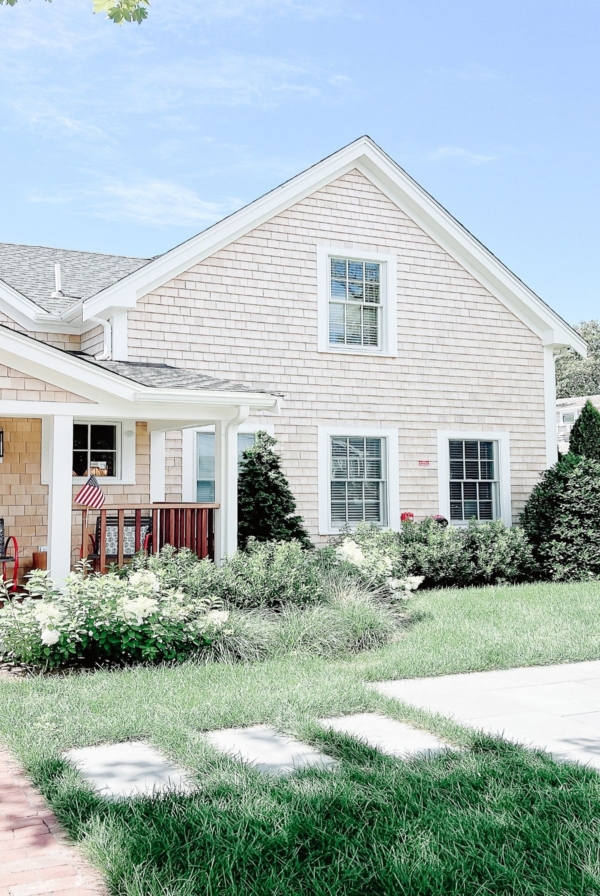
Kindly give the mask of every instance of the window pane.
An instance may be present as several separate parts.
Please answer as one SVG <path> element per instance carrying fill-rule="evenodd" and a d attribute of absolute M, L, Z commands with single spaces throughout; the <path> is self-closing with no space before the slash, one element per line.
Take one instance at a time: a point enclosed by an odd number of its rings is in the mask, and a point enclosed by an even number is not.
<path fill-rule="evenodd" d="M 363 262 L 353 261 L 348 261 L 348 276 L 349 280 L 358 280 L 362 282 L 364 278 L 364 266 Z"/>
<path fill-rule="evenodd" d="M 365 265 L 365 279 L 368 281 L 380 281 L 380 264 L 367 262 Z"/>
<path fill-rule="evenodd" d="M 197 475 L 198 480 L 214 480 L 215 476 L 215 437 L 214 433 L 197 433 L 198 472 Z"/>
<path fill-rule="evenodd" d="M 90 462 L 89 475 L 100 476 L 116 476 L 116 452 L 108 452 L 92 451 L 90 454 Z"/>
<path fill-rule="evenodd" d="M 331 274 L 332 278 L 339 278 L 346 279 L 346 271 L 347 271 L 345 259 L 341 259 L 331 258 Z"/>
<path fill-rule="evenodd" d="M 331 303 L 329 307 L 329 342 L 333 344 L 343 344 L 345 341 L 345 310 L 343 304 Z"/>
<path fill-rule="evenodd" d="M 464 440 L 449 440 L 449 460 L 450 474 L 449 491 L 451 520 L 460 521 L 467 521 L 472 519 L 491 520 L 498 516 L 498 483 L 494 478 L 496 473 L 495 452 L 495 443 L 490 441 Z"/>
<path fill-rule="evenodd" d="M 89 428 L 87 424 L 74 424 L 73 431 L 73 446 L 74 450 L 84 450 L 88 448 L 88 436 Z"/>
<path fill-rule="evenodd" d="M 337 298 L 346 299 L 346 281 L 332 280 L 331 285 L 331 294 L 333 298 Z"/>
<path fill-rule="evenodd" d="M 365 288 L 365 300 L 367 303 L 378 304 L 380 299 L 379 284 L 371 283 L 366 283 Z"/>
<path fill-rule="evenodd" d="M 348 300 L 362 302 L 363 300 L 363 285 L 362 281 L 358 282 L 349 282 L 348 287 Z"/>
<path fill-rule="evenodd" d="M 210 480 L 199 480 L 197 483 L 197 493 L 196 500 L 200 503 L 214 503 L 215 499 L 215 482 Z"/>
<path fill-rule="evenodd" d="M 378 309 L 363 307 L 363 344 L 370 346 L 378 346 Z"/>
<path fill-rule="evenodd" d="M 361 307 L 349 305 L 344 308 L 346 315 L 346 344 L 353 345 L 360 345 L 362 342 L 362 334 Z"/>
<path fill-rule="evenodd" d="M 87 471 L 88 467 L 88 456 L 87 452 L 75 451 L 73 453 L 73 474 L 77 476 L 84 476 L 88 475 Z"/>
<path fill-rule="evenodd" d="M 91 429 L 90 448 L 98 450 L 116 450 L 116 425 L 98 425 L 94 424 L 89 428 Z"/>

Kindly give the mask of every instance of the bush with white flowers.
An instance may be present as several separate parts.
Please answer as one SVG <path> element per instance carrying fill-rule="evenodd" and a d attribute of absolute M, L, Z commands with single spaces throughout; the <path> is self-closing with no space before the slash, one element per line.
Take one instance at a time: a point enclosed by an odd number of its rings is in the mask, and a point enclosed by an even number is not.
<path fill-rule="evenodd" d="M 396 596 L 407 596 L 422 584 L 425 576 L 411 575 L 403 575 L 399 577 L 394 575 L 398 553 L 396 544 L 392 542 L 386 532 L 378 528 L 363 527 L 359 533 L 362 543 L 362 548 L 351 536 L 345 536 L 336 549 L 336 555 L 339 561 L 354 568 L 365 582 L 376 587 L 382 588 Z"/>
<path fill-rule="evenodd" d="M 203 651 L 223 632 L 230 614 L 219 603 L 207 598 L 192 597 L 163 583 L 160 577 L 148 570 L 140 570 L 124 577 L 113 573 L 101 576 L 74 572 L 69 576 L 65 591 L 59 591 L 45 572 L 31 573 L 24 601 L 7 600 L 0 612 L 0 656 L 50 669 L 71 663 L 126 662 L 172 660 Z"/>

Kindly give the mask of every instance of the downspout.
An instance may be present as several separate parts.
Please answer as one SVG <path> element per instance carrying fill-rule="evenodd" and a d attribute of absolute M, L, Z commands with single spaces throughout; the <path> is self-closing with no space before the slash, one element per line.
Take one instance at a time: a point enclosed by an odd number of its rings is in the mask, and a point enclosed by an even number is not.
<path fill-rule="evenodd" d="M 111 322 L 106 319 L 95 317 L 91 317 L 87 319 L 91 322 L 99 324 L 103 327 L 103 349 L 101 353 L 95 356 L 95 360 L 106 360 L 111 359 L 112 353 L 112 329 Z"/>

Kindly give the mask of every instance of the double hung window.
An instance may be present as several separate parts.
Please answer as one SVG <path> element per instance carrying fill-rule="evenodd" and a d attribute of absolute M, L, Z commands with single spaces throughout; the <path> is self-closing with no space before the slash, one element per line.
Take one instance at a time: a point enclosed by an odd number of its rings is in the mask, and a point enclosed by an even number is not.
<path fill-rule="evenodd" d="M 196 500 L 200 503 L 213 503 L 215 499 L 215 432 L 197 432 L 197 455 Z M 255 433 L 238 433 L 238 462 L 240 461 L 243 453 L 247 448 L 254 444 L 255 438 Z"/>
<path fill-rule="evenodd" d="M 474 520 L 490 521 L 500 517 L 499 494 L 498 451 L 496 442 L 491 440 L 449 439 L 450 501 L 450 521 L 459 523 Z"/>
<path fill-rule="evenodd" d="M 341 528 L 365 521 L 387 525 L 387 471 L 386 438 L 333 436 L 330 440 L 330 501 L 331 527 Z"/>
<path fill-rule="evenodd" d="M 330 346 L 344 346 L 377 350 L 382 347 L 382 264 L 375 261 L 364 261 L 331 256 L 329 275 L 329 342 Z"/>

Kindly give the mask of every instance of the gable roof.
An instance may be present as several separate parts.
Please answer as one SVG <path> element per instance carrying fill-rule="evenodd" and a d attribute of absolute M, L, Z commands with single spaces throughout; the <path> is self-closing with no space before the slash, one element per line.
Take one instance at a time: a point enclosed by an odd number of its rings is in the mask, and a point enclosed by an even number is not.
<path fill-rule="evenodd" d="M 94 291 L 63 310 L 49 322 L 39 316 L 39 306 L 31 302 L 13 288 L 0 282 L 0 308 L 30 329 L 53 329 L 65 332 L 80 332 L 86 329 L 84 323 L 98 316 L 108 317 L 113 308 L 135 308 L 138 300 L 328 184 L 354 169 L 358 170 L 493 295 L 540 338 L 543 344 L 559 348 L 570 347 L 586 357 L 587 347 L 580 335 L 514 274 L 395 162 L 369 137 L 363 136 L 243 208 L 165 253 L 150 260 L 128 259 L 142 262 L 129 273 Z"/>
<path fill-rule="evenodd" d="M 119 281 L 124 277 L 148 263 L 149 259 L 120 256 L 36 246 L 0 243 L 0 280 L 47 312 L 59 315 L 78 302 Z M 63 297 L 52 297 L 55 287 L 55 274 L 54 267 L 56 263 L 60 263 Z"/>

